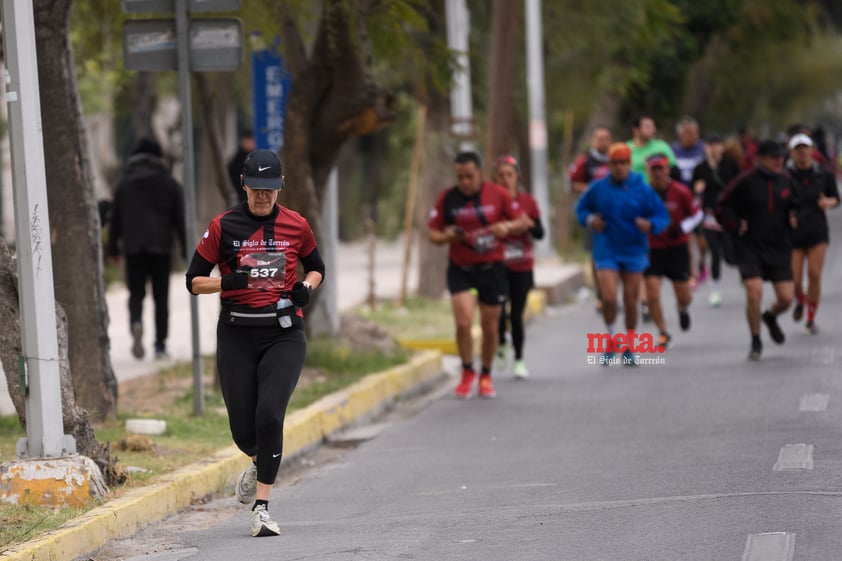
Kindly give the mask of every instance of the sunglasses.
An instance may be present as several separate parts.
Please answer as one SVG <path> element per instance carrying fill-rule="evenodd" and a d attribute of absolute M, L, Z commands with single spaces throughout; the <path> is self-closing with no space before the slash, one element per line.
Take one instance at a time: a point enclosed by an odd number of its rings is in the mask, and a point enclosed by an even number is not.
<path fill-rule="evenodd" d="M 615 165 L 625 165 L 630 163 L 630 160 L 626 159 L 621 159 L 623 160 L 610 160 L 610 164 Z"/>

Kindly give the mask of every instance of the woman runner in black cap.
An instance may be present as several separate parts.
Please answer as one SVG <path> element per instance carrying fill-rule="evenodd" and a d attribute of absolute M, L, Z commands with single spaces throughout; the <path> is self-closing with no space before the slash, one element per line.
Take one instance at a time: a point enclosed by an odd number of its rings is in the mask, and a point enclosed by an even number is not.
<path fill-rule="evenodd" d="M 306 350 L 302 308 L 308 304 L 311 292 L 324 278 L 325 268 L 309 224 L 301 215 L 277 204 L 278 193 L 284 185 L 280 160 L 273 151 L 257 149 L 244 162 L 241 183 L 248 199 L 213 219 L 198 245 L 186 276 L 188 290 L 195 295 L 221 292 L 221 310 L 217 330 L 217 362 L 222 394 L 227 408 L 232 436 L 236 444 L 253 461 L 237 481 L 236 496 L 243 505 L 252 502 L 252 536 L 279 535 L 279 527 L 268 514 L 268 499 L 281 463 L 284 418 L 289 399 L 297 383 L 304 361 Z M 296 269 L 299 262 L 304 266 L 304 281 L 298 281 Z M 219 267 L 221 277 L 209 276 L 215 265 Z"/>

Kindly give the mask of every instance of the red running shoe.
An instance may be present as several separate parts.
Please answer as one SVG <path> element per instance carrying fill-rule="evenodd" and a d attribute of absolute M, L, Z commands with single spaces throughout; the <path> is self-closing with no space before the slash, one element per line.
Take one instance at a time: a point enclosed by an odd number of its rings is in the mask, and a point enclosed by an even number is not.
<path fill-rule="evenodd" d="M 457 386 L 455 390 L 455 396 L 464 399 L 468 399 L 471 395 L 474 382 L 476 378 L 476 371 L 463 369 L 460 383 Z"/>
<path fill-rule="evenodd" d="M 482 375 L 479 379 L 478 393 L 479 397 L 484 398 L 490 399 L 496 397 L 496 392 L 493 387 L 492 380 L 490 375 Z"/>

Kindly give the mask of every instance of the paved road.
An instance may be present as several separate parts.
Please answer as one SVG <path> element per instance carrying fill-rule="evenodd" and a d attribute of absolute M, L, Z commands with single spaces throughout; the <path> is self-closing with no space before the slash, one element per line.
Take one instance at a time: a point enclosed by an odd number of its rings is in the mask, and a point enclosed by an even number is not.
<path fill-rule="evenodd" d="M 714 310 L 706 306 L 706 288 L 700 289 L 690 334 L 676 334 L 665 365 L 630 368 L 587 365 L 585 332 L 603 329 L 588 302 L 553 309 L 528 327 L 528 357 L 532 376 L 524 383 L 499 375 L 497 400 L 455 401 L 447 388 L 416 413 L 389 424 L 376 437 L 283 481 L 273 492 L 271 510 L 282 526 L 282 538 L 258 540 L 248 537 L 248 511 L 226 498 L 173 518 L 128 542 L 114 542 L 93 559 L 121 559 L 120 550 L 134 561 L 227 560 L 239 558 L 349 561 L 385 559 L 523 561 L 829 560 L 842 558 L 842 387 L 839 365 L 842 360 L 842 287 L 832 280 L 842 278 L 842 242 L 832 247 L 825 272 L 826 290 L 819 315 L 820 335 L 810 337 L 788 317 L 781 322 L 789 340 L 783 347 L 773 345 L 764 331 L 764 361 L 750 364 L 746 359 L 749 344 L 740 286 L 734 269 L 726 269 L 723 308 Z M 833 216 L 834 240 L 842 240 L 842 214 Z M 812 445 L 812 467 L 805 448 L 786 445 Z M 671 310 L 667 319 L 676 325 L 676 314 Z M 170 552 L 142 556 L 162 548 Z"/>

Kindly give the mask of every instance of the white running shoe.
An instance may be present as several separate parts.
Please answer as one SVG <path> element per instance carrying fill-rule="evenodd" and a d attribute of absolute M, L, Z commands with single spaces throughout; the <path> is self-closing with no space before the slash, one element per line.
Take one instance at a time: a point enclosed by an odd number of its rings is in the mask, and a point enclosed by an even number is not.
<path fill-rule="evenodd" d="M 280 534 L 280 530 L 278 524 L 272 520 L 265 505 L 261 504 L 256 507 L 252 512 L 252 524 L 251 535 L 254 537 L 276 536 Z"/>
<path fill-rule="evenodd" d="M 519 379 L 523 379 L 527 378 L 529 374 L 526 366 L 523 360 L 515 360 L 513 368 L 513 376 Z"/>
<path fill-rule="evenodd" d="M 499 344 L 495 357 L 493 365 L 493 369 L 496 373 L 500 373 L 506 371 L 509 365 L 509 352 L 510 348 L 508 342 Z"/>
<path fill-rule="evenodd" d="M 255 500 L 257 491 L 257 466 L 252 462 L 241 474 L 237 482 L 235 490 L 236 497 L 239 502 L 243 504 L 247 504 L 251 503 Z"/>
<path fill-rule="evenodd" d="M 716 308 L 720 307 L 721 303 L 721 296 L 720 291 L 716 290 L 710 293 L 709 302 L 710 306 Z"/>

